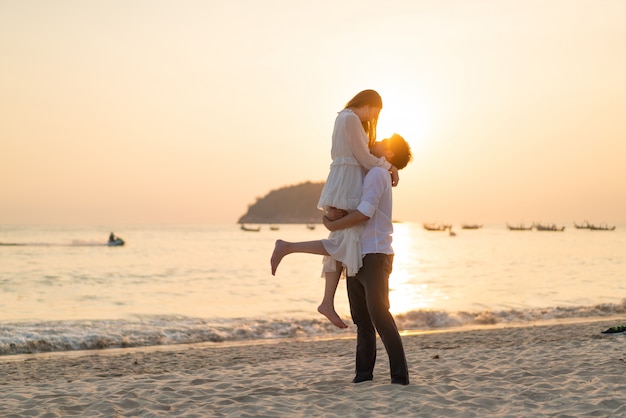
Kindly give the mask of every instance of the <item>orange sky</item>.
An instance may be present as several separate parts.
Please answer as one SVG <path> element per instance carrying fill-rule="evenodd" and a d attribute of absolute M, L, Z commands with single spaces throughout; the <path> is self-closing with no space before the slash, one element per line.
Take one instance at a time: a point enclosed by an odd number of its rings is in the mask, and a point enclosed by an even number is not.
<path fill-rule="evenodd" d="M 384 105 L 379 122 L 379 138 L 398 131 L 412 143 L 416 159 L 403 172 L 394 198 L 395 218 L 410 221 L 481 222 L 626 222 L 626 24 L 626 3 L 620 0 L 488 1 L 337 1 L 295 2 L 290 0 L 134 1 L 0 1 L 0 224 L 79 223 L 111 225 L 129 223 L 234 223 L 258 197 L 284 185 L 325 180 L 330 162 L 330 138 L 335 114 L 358 91 L 372 87 L 381 93 Z"/>

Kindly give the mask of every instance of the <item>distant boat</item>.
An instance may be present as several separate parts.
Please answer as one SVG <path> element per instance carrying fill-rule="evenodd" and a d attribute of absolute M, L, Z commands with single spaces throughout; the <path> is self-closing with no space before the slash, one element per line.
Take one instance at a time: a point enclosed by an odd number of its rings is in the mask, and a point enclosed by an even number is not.
<path fill-rule="evenodd" d="M 116 236 L 113 232 L 111 232 L 107 243 L 108 246 L 121 246 L 125 245 L 125 241 L 121 238 Z"/>
<path fill-rule="evenodd" d="M 602 225 L 596 225 L 592 224 L 585 220 L 582 225 L 576 224 L 574 221 L 574 225 L 576 229 L 583 229 L 596 230 L 611 231 L 616 229 L 616 226 L 609 226 L 608 224 Z"/>
<path fill-rule="evenodd" d="M 270 225 L 270 230 L 276 231 L 279 230 L 279 227 L 274 225 Z"/>
<path fill-rule="evenodd" d="M 598 226 L 590 224 L 589 227 L 590 230 L 598 230 L 607 231 L 611 231 L 616 229 L 616 227 L 615 225 L 610 227 L 607 225 L 602 226 Z"/>
<path fill-rule="evenodd" d="M 423 228 L 428 231 L 444 231 L 450 229 L 451 229 L 451 225 L 441 224 L 427 223 L 423 223 Z"/>
<path fill-rule="evenodd" d="M 243 224 L 241 224 L 241 230 L 251 232 L 259 232 L 261 228 L 260 226 L 259 226 L 255 228 L 248 227 Z"/>
<path fill-rule="evenodd" d="M 554 224 L 549 225 L 535 224 L 534 226 L 537 230 L 538 231 L 554 231 L 559 232 L 564 231 L 565 227 L 566 226 L 559 227 Z"/>
<path fill-rule="evenodd" d="M 310 223 L 305 226 L 310 230 L 314 230 L 316 228 L 315 224 Z"/>
<path fill-rule="evenodd" d="M 463 229 L 467 229 L 471 230 L 483 228 L 481 227 L 484 225 L 480 224 L 462 224 L 461 228 Z"/>
<path fill-rule="evenodd" d="M 523 224 L 515 225 L 511 225 L 507 223 L 506 225 L 509 230 L 517 231 L 521 231 L 530 230 L 533 228 L 533 225 L 527 227 Z"/>

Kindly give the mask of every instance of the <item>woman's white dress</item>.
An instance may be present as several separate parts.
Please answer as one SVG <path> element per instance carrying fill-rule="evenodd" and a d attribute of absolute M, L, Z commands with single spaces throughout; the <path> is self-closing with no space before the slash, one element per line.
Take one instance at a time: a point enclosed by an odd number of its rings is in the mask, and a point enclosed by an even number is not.
<path fill-rule="evenodd" d="M 344 109 L 337 115 L 333 132 L 331 154 L 332 161 L 330 171 L 318 202 L 318 208 L 325 210 L 330 206 L 347 210 L 353 210 L 357 208 L 361 198 L 364 173 L 377 165 L 388 169 L 392 166 L 382 157 L 378 158 L 371 154 L 368 147 L 368 138 L 358 116 L 351 109 Z M 360 234 L 363 228 L 361 225 L 350 228 L 332 232 L 327 239 L 322 240 L 323 245 L 330 256 L 324 256 L 322 274 L 336 271 L 336 261 L 340 261 L 346 269 L 347 276 L 355 276 L 362 265 L 362 259 L 360 243 Z"/>

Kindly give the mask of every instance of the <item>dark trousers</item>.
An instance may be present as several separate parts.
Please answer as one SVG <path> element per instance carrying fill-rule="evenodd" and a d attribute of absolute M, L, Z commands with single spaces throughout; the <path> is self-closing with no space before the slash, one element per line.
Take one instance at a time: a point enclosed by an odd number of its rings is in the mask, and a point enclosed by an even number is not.
<path fill-rule="evenodd" d="M 347 289 L 352 319 L 357 326 L 356 374 L 354 382 L 373 380 L 373 373 L 376 357 L 376 331 L 378 332 L 387 352 L 389 358 L 391 379 L 392 383 L 409 384 L 408 368 L 402 342 L 393 317 L 389 312 L 388 281 L 392 269 L 393 255 L 379 254 L 367 254 L 363 260 L 363 265 L 355 277 L 347 277 Z"/>

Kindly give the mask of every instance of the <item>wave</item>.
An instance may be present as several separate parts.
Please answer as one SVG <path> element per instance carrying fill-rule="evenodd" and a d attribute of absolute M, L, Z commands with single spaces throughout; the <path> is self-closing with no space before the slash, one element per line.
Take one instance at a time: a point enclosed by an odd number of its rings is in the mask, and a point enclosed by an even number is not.
<path fill-rule="evenodd" d="M 125 320 L 96 320 L 0 323 L 0 356 L 7 355 L 117 348 L 126 348 L 213 342 L 218 343 L 290 338 L 323 338 L 345 336 L 355 332 L 353 326 L 347 331 L 339 331 L 326 320 L 318 319 L 289 319 L 253 320 L 244 318 L 215 320 L 172 316 L 162 316 Z M 453 328 L 524 324 L 546 321 L 617 317 L 626 314 L 626 297 L 620 303 L 573 307 L 554 307 L 538 309 L 464 312 L 453 312 L 420 310 L 394 316 L 400 330 L 406 332 L 441 330 Z"/>
<path fill-rule="evenodd" d="M 579 319 L 583 318 L 606 317 L 618 316 L 626 313 L 626 298 L 623 298 L 620 303 L 616 304 L 607 303 L 588 306 L 564 307 L 534 308 L 518 310 L 513 309 L 509 310 L 473 312 L 456 312 L 452 313 L 441 311 L 412 311 L 395 317 L 399 328 L 405 330 L 437 329 L 455 327 L 515 324 L 520 323 L 529 323 L 546 321 Z"/>

